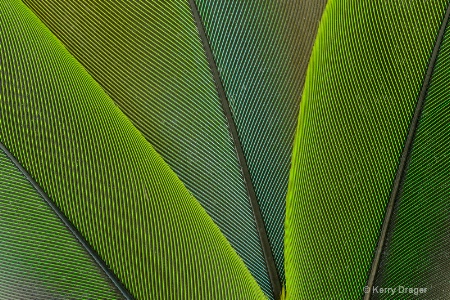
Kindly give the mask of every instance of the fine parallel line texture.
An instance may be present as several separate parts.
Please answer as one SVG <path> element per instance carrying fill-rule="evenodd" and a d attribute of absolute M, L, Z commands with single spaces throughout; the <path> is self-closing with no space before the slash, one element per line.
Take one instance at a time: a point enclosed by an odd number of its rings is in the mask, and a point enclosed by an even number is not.
<path fill-rule="evenodd" d="M 99 1 L 55 0 L 23 0 L 38 16 L 99 84 L 175 172 L 193 195 L 205 208 L 244 261 L 267 295 L 271 295 L 271 287 L 253 214 L 238 158 L 221 105 L 214 82 L 189 5 L 187 0 L 165 1 L 151 1 L 123 0 L 111 2 Z"/>
<path fill-rule="evenodd" d="M 0 299 L 124 299 L 114 285 L 49 206 L 39 193 L 16 166 L 4 151 L 0 147 L 0 295 Z"/>
<path fill-rule="evenodd" d="M 293 141 L 297 124 L 299 104 L 301 100 L 306 72 L 313 45 L 326 0 L 284 1 L 196 0 L 205 29 L 224 87 L 251 177 L 281 281 L 284 285 L 284 230 L 285 206 Z"/>
<path fill-rule="evenodd" d="M 211 218 L 145 138 L 61 43 L 20 0 L 0 1 L 1 47 L 0 140 L 83 236 L 135 298 L 140 299 L 265 299 L 264 294 L 243 262 Z"/>
<path fill-rule="evenodd" d="M 371 1 L 331 0 L 327 4 L 319 29 L 308 69 L 300 110 L 292 163 L 286 209 L 286 299 L 361 299 L 373 258 L 394 179 L 428 65 L 446 8 L 447 1 L 391 1 L 383 0 Z"/>
<path fill-rule="evenodd" d="M 412 144 L 414 139 L 420 116 L 422 112 L 424 102 L 430 82 L 444 34 L 450 15 L 450 5 L 446 12 L 438 35 L 435 44 L 432 54 L 429 60 L 428 67 L 418 99 L 416 107 L 405 143 L 399 165 L 397 171 L 389 201 L 382 226 L 380 235 L 372 264 L 371 272 L 370 272 L 367 285 L 369 291 L 373 290 L 373 284 L 378 268 L 382 250 L 385 244 L 386 235 L 391 221 L 393 211 L 404 175 L 405 168 L 408 162 Z M 368 292 L 365 296 L 364 299 L 370 299 L 372 293 Z"/>
<path fill-rule="evenodd" d="M 28 182 L 45 203 L 53 212 L 53 213 L 62 223 L 68 230 L 69 234 L 74 238 L 93 261 L 93 262 L 101 271 L 103 275 L 109 279 L 109 282 L 113 284 L 115 289 L 121 294 L 122 298 L 129 299 L 133 299 L 132 295 L 127 290 L 105 263 L 90 246 L 85 239 L 52 201 L 48 197 L 42 189 L 11 153 L 0 141 L 0 149 L 2 153 L 4 153 L 17 169 Z M 27 214 L 25 213 L 21 218 L 26 218 Z M 36 214 L 37 215 L 39 215 L 39 210 Z M 1 181 L 4 178 L 0 178 Z"/>
<path fill-rule="evenodd" d="M 438 58 L 431 79 L 410 154 L 409 161 L 394 210 L 392 220 L 375 282 L 374 287 L 388 286 L 397 287 L 401 286 L 414 289 L 405 291 L 396 290 L 397 294 L 403 299 L 447 299 L 450 294 L 450 253 L 450 211 L 449 207 L 450 191 L 450 154 L 450 31 L 448 25 L 440 48 Z M 391 299 L 387 294 L 373 293 L 371 299 Z"/>
<path fill-rule="evenodd" d="M 224 90 L 217 67 L 204 28 L 203 23 L 199 14 L 197 6 L 194 0 L 190 0 L 189 2 L 205 51 L 218 92 L 222 105 L 223 110 L 225 114 L 233 141 L 235 146 L 250 200 L 263 252 L 273 291 L 273 295 L 277 300 L 281 294 L 281 285 L 270 244 L 267 235 L 264 222 L 251 179 L 248 167 L 239 138 L 235 122 L 231 113 L 231 109 Z"/>

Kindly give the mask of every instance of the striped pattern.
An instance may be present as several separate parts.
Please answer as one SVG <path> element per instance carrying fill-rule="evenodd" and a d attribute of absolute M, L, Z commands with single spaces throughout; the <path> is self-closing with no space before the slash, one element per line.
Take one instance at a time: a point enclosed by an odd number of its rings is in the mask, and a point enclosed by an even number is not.
<path fill-rule="evenodd" d="M 206 58 L 187 1 L 138 1 L 120 0 L 113 3 L 104 1 L 48 0 L 42 1 L 26 0 L 24 1 L 50 29 L 99 84 L 169 165 L 208 212 L 244 261 L 267 295 L 271 295 L 271 288 L 246 188 L 242 177 L 242 173 Z"/>
<path fill-rule="evenodd" d="M 122 299 L 109 280 L 47 204 L 26 178 L 0 148 L 0 295 L 0 299 L 112 299 Z"/>
<path fill-rule="evenodd" d="M 0 140 L 11 152 L 86 239 L 133 295 L 139 299 L 265 299 L 263 293 L 244 264 L 209 216 L 165 162 L 100 87 L 31 11 L 18 0 L 0 1 L 1 71 Z"/>
<path fill-rule="evenodd" d="M 380 286 L 428 288 L 420 297 L 428 299 L 447 299 L 450 292 L 450 269 L 449 265 L 450 233 L 450 212 L 449 208 L 450 190 L 450 171 L 448 167 L 450 163 L 450 123 L 450 33 L 448 28 L 442 43 L 418 126 L 410 155 L 410 159 L 400 196 L 397 203 L 388 235 L 388 242 L 385 246 L 377 277 L 374 286 Z M 407 293 L 401 295 L 403 299 L 417 299 L 416 295 Z M 372 299 L 389 299 L 388 295 L 374 294 Z"/>
<path fill-rule="evenodd" d="M 434 44 L 446 6 L 446 1 L 359 1 L 331 0 L 327 5 L 319 30 L 309 66 L 301 105 L 291 170 L 286 211 L 286 275 L 288 299 L 355 299 L 363 296 L 363 289 L 371 264 L 390 191 L 409 126 Z"/>
<path fill-rule="evenodd" d="M 284 284 L 284 252 L 283 248 L 285 205 L 293 141 L 297 122 L 299 105 L 307 67 L 319 23 L 326 1 L 257 1 L 217 0 L 196 0 L 232 111 L 249 169 L 281 280 Z"/>

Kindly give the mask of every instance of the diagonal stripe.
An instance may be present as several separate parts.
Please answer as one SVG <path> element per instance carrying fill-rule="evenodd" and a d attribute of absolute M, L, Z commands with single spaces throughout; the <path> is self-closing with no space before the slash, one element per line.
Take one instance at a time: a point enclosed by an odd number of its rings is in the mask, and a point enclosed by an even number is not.
<path fill-rule="evenodd" d="M 311 58 L 301 105 L 290 178 L 286 210 L 286 278 L 288 299 L 356 299 L 364 297 L 364 292 L 381 228 L 402 152 L 435 43 L 448 4 L 447 0 L 425 2 L 377 0 L 330 0 L 321 22 Z"/>
<path fill-rule="evenodd" d="M 27 4 L 83 66 L 162 157 L 196 199 L 202 204 L 242 259 L 265 292 L 270 295 L 271 289 L 262 249 L 240 165 L 214 83 L 188 3 L 184 0 L 168 1 L 142 1 L 132 0 L 108 1 L 46 0 L 42 1 L 24 0 Z"/>
<path fill-rule="evenodd" d="M 223 110 L 227 120 L 230 133 L 232 137 L 244 178 L 245 185 L 249 196 L 261 244 L 272 287 L 275 299 L 278 299 L 279 295 L 281 295 L 281 286 L 272 252 L 267 235 L 264 222 L 262 217 L 261 212 L 251 179 L 249 170 L 247 164 L 239 138 L 238 133 L 232 114 L 229 103 L 227 99 L 217 67 L 209 44 L 197 6 L 194 0 L 190 0 L 189 2 L 203 45 L 222 105 Z"/>
<path fill-rule="evenodd" d="M 195 0 L 208 40 L 232 114 L 263 220 L 281 283 L 285 285 L 284 266 L 284 227 L 286 198 L 293 143 L 307 67 L 326 0 L 286 1 L 273 1 L 269 0 L 251 1 L 229 0 Z"/>
<path fill-rule="evenodd" d="M 374 286 L 397 287 L 397 291 L 405 296 L 412 293 L 398 290 L 400 286 L 413 288 L 413 297 L 431 299 L 446 299 L 450 291 L 450 275 L 448 251 L 450 247 L 450 212 L 449 207 L 450 191 L 449 187 L 450 171 L 448 167 L 450 163 L 450 122 L 450 75 L 450 30 L 447 13 L 443 23 L 446 27 L 442 40 L 438 38 L 436 44 L 440 44 L 439 53 L 435 62 L 421 112 L 395 201 L 393 210 L 374 281 Z M 387 295 L 373 294 L 371 299 L 381 299 L 390 298 Z"/>
<path fill-rule="evenodd" d="M 85 240 L 59 210 L 48 198 L 38 185 L 22 167 L 7 149 L 0 142 L 0 285 L 0 298 L 4 299 L 21 298 L 45 299 L 68 298 L 87 298 L 132 299 L 131 296 L 98 256 L 87 244 Z"/>
<path fill-rule="evenodd" d="M 265 299 L 264 294 L 247 268 L 215 223 L 168 165 L 98 84 L 38 18 L 19 0 L 0 1 L 1 71 L 0 140 L 36 181 L 42 189 L 105 262 L 136 299 Z"/>
<path fill-rule="evenodd" d="M 384 220 L 381 229 L 380 235 L 367 284 L 367 285 L 371 291 L 372 289 L 378 269 L 383 248 L 386 242 L 386 237 L 390 224 L 394 207 L 401 187 L 401 183 L 405 176 L 405 168 L 407 165 L 410 158 L 411 149 L 416 132 L 419 120 L 427 93 L 432 75 L 448 21 L 450 14 L 450 5 L 449 5 L 443 19 L 441 27 L 437 36 L 435 44 L 429 62 L 427 70 L 420 93 L 418 97 L 417 105 L 412 119 L 408 134 L 394 181 L 391 195 L 387 206 Z M 366 293 L 364 299 L 370 299 L 372 293 Z"/>

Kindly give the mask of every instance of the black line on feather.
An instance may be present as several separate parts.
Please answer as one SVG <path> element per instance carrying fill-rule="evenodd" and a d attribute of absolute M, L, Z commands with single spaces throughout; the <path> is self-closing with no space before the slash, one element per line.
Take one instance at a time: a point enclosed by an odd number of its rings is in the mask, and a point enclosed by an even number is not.
<path fill-rule="evenodd" d="M 393 212 L 399 197 L 399 194 L 402 188 L 404 179 L 406 174 L 406 167 L 410 160 L 410 156 L 413 143 L 426 96 L 438 55 L 439 51 L 448 22 L 450 15 L 450 3 L 449 3 L 438 34 L 432 54 L 429 60 L 427 72 L 424 78 L 414 114 L 410 124 L 408 135 L 406 139 L 403 151 L 400 160 L 395 179 L 393 183 L 391 195 L 387 206 L 384 220 L 382 225 L 377 247 L 375 251 L 371 269 L 367 283 L 367 287 L 369 288 L 369 292 L 364 295 L 364 300 L 369 300 L 372 294 L 371 292 L 377 274 L 379 270 L 379 266 L 382 252 L 385 246 L 387 234 L 391 225 Z"/>
<path fill-rule="evenodd" d="M 129 300 L 133 300 L 134 298 L 128 290 L 124 286 L 121 282 L 100 257 L 96 251 L 92 248 L 82 235 L 76 228 L 67 218 L 64 214 L 47 195 L 33 178 L 22 166 L 19 162 L 5 146 L 1 141 L 0 143 L 0 149 L 3 150 L 8 157 L 26 178 L 40 195 L 44 200 L 61 220 L 64 224 L 87 252 L 111 281 L 124 297 L 124 298 Z"/>
<path fill-rule="evenodd" d="M 281 295 L 281 284 L 270 245 L 259 205 L 257 199 L 246 160 L 239 137 L 236 125 L 233 118 L 231 109 L 221 79 L 213 54 L 209 44 L 209 40 L 206 34 L 201 17 L 196 4 L 194 0 L 189 0 L 190 7 L 201 39 L 217 90 L 221 103 L 223 111 L 227 120 L 230 133 L 232 137 L 242 171 L 254 216 L 256 225 L 258 232 L 265 261 L 275 298 L 278 299 Z"/>

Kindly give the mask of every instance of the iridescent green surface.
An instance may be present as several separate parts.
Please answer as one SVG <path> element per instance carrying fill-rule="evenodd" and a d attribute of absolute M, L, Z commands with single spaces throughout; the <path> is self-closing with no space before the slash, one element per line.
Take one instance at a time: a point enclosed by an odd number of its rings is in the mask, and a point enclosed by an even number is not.
<path fill-rule="evenodd" d="M 0 295 L 1 299 L 99 299 L 123 299 L 106 276 L 81 245 L 26 178 L 0 148 Z"/>
<path fill-rule="evenodd" d="M 0 142 L 5 144 L 137 299 L 262 299 L 273 296 L 240 167 L 202 46 L 187 1 L 97 1 L 23 0 L 36 15 L 18 0 L 0 1 Z M 232 111 L 282 282 L 286 266 L 286 286 L 281 297 L 289 299 L 361 299 L 386 208 L 417 99 L 448 1 L 330 0 L 315 38 L 325 1 L 231 1 L 198 0 L 197 1 Z M 449 291 L 448 251 L 450 229 L 448 172 L 450 40 L 445 37 L 411 153 L 411 160 L 390 231 L 376 284 L 430 288 L 423 298 L 445 298 Z M 5 166 L 10 162 L 0 155 L 0 202 L 15 197 L 0 206 L 0 243 L 7 251 L 0 250 L 0 284 L 8 288 L 0 291 L 0 297 L 66 297 L 66 290 L 80 299 L 91 292 L 94 298 L 117 297 L 95 267 L 66 232 L 51 212 L 24 200 L 35 198 L 21 175 Z M 282 236 L 288 168 L 291 162 L 286 211 L 286 236 Z M 68 244 L 67 248 L 46 246 L 47 241 Z M 286 251 L 283 266 L 283 237 Z M 60 275 L 67 276 L 68 280 L 55 279 Z M 14 184 L 21 188 L 9 193 Z M 63 265 L 55 268 L 55 259 Z"/>
<path fill-rule="evenodd" d="M 426 288 L 427 291 L 417 295 L 413 293 L 397 291 L 396 297 L 400 299 L 446 299 L 450 293 L 450 258 L 449 254 L 450 244 L 450 97 L 450 34 L 448 29 L 443 39 L 415 136 L 406 175 L 392 220 L 392 224 L 384 251 L 375 285 L 381 287 L 395 287 Z M 374 299 L 393 299 L 388 294 L 374 294 Z"/>
<path fill-rule="evenodd" d="M 11 152 L 73 224 L 133 295 L 138 299 L 265 299 L 264 294 L 246 267 L 217 226 L 176 175 L 102 89 L 44 25 L 20 0 L 6 0 L 0 2 L 1 69 L 0 140 Z"/>
<path fill-rule="evenodd" d="M 266 293 L 270 295 L 271 288 L 246 188 L 243 180 L 242 173 L 201 42 L 187 0 L 169 1 L 142 1 L 136 0 L 102 1 L 54 0 L 23 0 L 30 7 L 98 83 L 174 171 L 194 196 L 204 207 L 241 257 Z"/>
<path fill-rule="evenodd" d="M 445 10 L 447 1 L 359 1 L 330 0 L 323 16 L 309 66 L 300 110 L 299 121 L 294 149 L 287 202 L 286 229 L 286 275 L 288 299 L 360 299 L 368 276 L 389 196 L 411 120 Z"/>
<path fill-rule="evenodd" d="M 320 20 L 327 0 L 284 1 L 198 0 L 197 3 L 222 80 L 228 100 L 230 104 L 259 204 L 281 281 L 284 283 L 284 230 L 285 206 L 292 149 L 299 109 L 307 67 Z"/>

